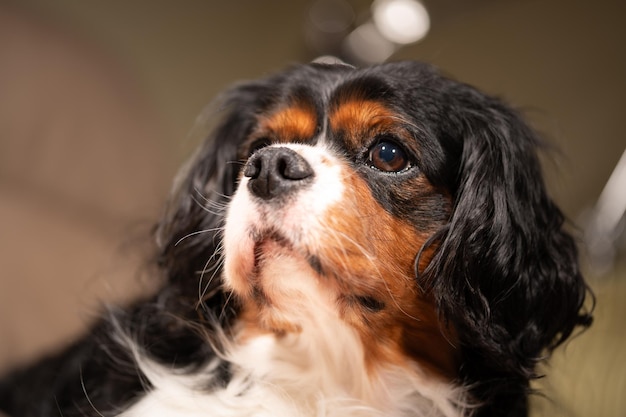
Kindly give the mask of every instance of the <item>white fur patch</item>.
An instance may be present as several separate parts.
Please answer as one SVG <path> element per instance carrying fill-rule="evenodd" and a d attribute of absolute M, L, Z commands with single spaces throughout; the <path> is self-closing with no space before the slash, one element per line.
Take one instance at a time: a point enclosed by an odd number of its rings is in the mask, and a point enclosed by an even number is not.
<path fill-rule="evenodd" d="M 252 338 L 226 352 L 226 358 L 232 365 L 233 377 L 226 387 L 208 388 L 220 359 L 215 359 L 203 371 L 188 375 L 178 373 L 155 364 L 140 354 L 136 358 L 139 367 L 154 388 L 143 398 L 119 416 L 126 417 L 200 417 L 213 416 L 236 417 L 402 417 L 417 416 L 440 417 L 458 417 L 463 415 L 462 400 L 464 390 L 426 377 L 416 365 L 407 363 L 405 368 L 391 367 L 367 373 L 363 365 L 363 350 L 358 336 L 343 323 L 323 315 L 310 323 L 312 330 L 280 337 L 265 335 Z"/>

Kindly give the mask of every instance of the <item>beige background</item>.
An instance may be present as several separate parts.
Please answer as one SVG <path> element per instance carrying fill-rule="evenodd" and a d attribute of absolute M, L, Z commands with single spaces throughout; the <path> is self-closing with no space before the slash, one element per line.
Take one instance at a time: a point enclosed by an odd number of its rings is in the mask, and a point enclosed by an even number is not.
<path fill-rule="evenodd" d="M 310 1 L 136 1 L 112 0 L 99 2 L 26 0 L 0 3 L 0 369 L 31 359 L 68 341 L 85 327 L 104 302 L 122 302 L 140 291 L 151 291 L 149 272 L 144 266 L 150 228 L 156 220 L 178 166 L 193 148 L 196 139 L 189 134 L 204 106 L 215 94 L 237 80 L 259 77 L 293 62 L 310 60 L 316 54 L 305 44 L 303 26 Z M 424 59 L 435 63 L 451 74 L 523 107 L 536 127 L 562 148 L 563 156 L 546 164 L 550 188 L 571 219 L 578 222 L 592 206 L 626 145 L 625 133 L 626 61 L 626 8 L 618 0 L 591 2 L 559 0 L 493 1 L 432 0 L 433 29 L 425 41 L 397 52 L 393 59 Z M 598 298 L 596 325 L 557 354 L 543 386 L 554 401 L 536 400 L 536 415 L 595 416 L 626 416 L 626 303 L 626 268 L 622 257 L 610 272 L 598 275 L 585 266 Z M 360 11 L 367 11 L 367 0 L 350 1 Z"/>

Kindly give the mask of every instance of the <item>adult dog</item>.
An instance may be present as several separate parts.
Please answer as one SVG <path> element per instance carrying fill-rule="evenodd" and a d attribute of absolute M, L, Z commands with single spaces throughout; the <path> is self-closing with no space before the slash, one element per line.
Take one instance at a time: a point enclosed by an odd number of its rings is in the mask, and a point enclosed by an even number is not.
<path fill-rule="evenodd" d="M 56 356 L 6 377 L 1 392 L 1 408 L 17 416 L 356 416 L 526 416 L 527 399 L 537 363 L 591 318 L 583 308 L 587 289 L 579 270 L 575 242 L 563 229 L 563 215 L 546 193 L 536 153 L 541 141 L 516 112 L 501 101 L 443 76 L 426 63 L 400 62 L 359 69 L 347 65 L 315 63 L 295 67 L 268 78 L 238 85 L 221 98 L 221 121 L 184 170 L 156 234 L 159 249 L 158 264 L 166 281 L 156 296 L 107 313 L 86 337 Z"/>

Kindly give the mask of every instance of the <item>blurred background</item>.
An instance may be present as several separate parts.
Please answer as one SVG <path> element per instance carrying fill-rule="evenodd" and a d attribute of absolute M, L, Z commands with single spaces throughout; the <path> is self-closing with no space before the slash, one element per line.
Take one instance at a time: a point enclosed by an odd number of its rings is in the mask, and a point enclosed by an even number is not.
<path fill-rule="evenodd" d="M 121 302 L 151 288 L 143 266 L 150 227 L 156 221 L 178 167 L 198 143 L 196 131 L 206 105 L 220 91 L 239 80 L 257 78 L 293 64 L 331 53 L 358 65 L 387 60 L 414 59 L 430 61 L 450 75 L 506 99 L 524 111 L 529 121 L 562 151 L 544 161 L 549 188 L 573 224 L 580 241 L 586 275 L 597 296 L 596 324 L 558 352 L 538 386 L 545 395 L 533 398 L 534 416 L 626 416 L 626 269 L 623 226 L 626 195 L 626 118 L 622 115 L 626 109 L 626 4 L 617 0 L 423 0 L 380 0 L 210 1 L 113 0 L 101 1 L 57 0 L 4 1 L 0 3 L 0 370 L 27 361 L 63 345 L 82 332 L 104 303 Z"/>

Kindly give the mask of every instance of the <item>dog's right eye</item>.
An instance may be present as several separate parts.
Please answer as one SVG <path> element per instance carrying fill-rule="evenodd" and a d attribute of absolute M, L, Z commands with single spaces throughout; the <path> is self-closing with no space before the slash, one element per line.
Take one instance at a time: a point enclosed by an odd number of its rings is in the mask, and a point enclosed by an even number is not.
<path fill-rule="evenodd" d="M 247 155 L 249 157 L 257 151 L 261 149 L 270 145 L 271 145 L 271 142 L 269 138 L 262 137 L 252 142 L 248 148 Z"/>
<path fill-rule="evenodd" d="M 378 142 L 370 151 L 369 156 L 369 164 L 374 168 L 384 172 L 399 172 L 410 166 L 409 160 L 403 148 L 399 145 L 392 141 L 387 141 L 383 140 Z"/>

